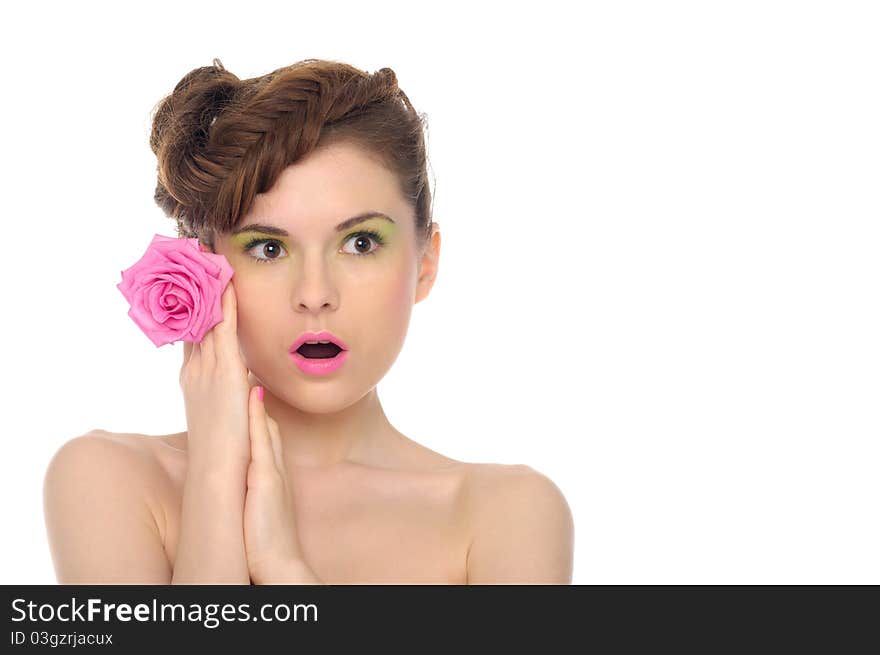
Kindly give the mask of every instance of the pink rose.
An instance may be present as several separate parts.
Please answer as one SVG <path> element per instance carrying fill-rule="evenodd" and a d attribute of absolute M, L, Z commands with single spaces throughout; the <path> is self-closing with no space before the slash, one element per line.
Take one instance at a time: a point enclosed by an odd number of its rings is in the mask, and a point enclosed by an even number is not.
<path fill-rule="evenodd" d="M 141 259 L 122 273 L 122 280 L 117 286 L 131 306 L 128 314 L 157 347 L 180 340 L 199 343 L 206 333 L 222 320 L 222 294 L 233 275 L 233 269 L 224 256 L 203 250 L 195 237 L 189 239 L 168 237 L 156 234 Z"/>

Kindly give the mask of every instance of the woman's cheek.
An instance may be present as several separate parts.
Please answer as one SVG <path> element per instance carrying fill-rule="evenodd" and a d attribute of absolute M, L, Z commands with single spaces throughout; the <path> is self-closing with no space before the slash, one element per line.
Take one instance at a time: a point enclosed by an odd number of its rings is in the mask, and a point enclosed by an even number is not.
<path fill-rule="evenodd" d="M 414 273 L 409 270 L 396 276 L 386 295 L 388 303 L 384 313 L 388 317 L 389 327 L 389 333 L 396 334 L 398 339 L 402 341 L 408 328 L 414 303 L 414 296 L 415 288 Z"/>

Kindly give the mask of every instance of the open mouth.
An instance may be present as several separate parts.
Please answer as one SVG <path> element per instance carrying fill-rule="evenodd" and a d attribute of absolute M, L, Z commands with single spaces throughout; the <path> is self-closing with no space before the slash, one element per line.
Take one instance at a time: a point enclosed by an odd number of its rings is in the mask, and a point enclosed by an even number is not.
<path fill-rule="evenodd" d="M 322 343 L 314 344 L 304 343 L 295 351 L 307 359 L 327 359 L 336 357 L 343 350 L 334 343 Z"/>

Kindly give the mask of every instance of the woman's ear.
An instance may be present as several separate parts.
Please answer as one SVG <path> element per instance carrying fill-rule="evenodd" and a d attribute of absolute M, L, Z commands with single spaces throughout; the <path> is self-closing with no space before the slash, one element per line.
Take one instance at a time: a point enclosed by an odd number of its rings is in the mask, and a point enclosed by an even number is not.
<path fill-rule="evenodd" d="M 438 273 L 441 242 L 441 236 L 438 223 L 432 222 L 432 232 L 428 242 L 420 259 L 415 301 L 417 303 L 424 299 L 429 294 Z"/>

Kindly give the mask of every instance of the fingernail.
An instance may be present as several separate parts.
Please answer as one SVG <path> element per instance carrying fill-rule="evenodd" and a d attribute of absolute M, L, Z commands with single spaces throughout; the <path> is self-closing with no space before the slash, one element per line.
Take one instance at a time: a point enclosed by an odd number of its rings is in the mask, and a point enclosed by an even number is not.
<path fill-rule="evenodd" d="M 264 395 L 264 390 L 262 386 L 258 386 L 258 392 L 257 392 L 260 399 L 262 402 Z"/>

